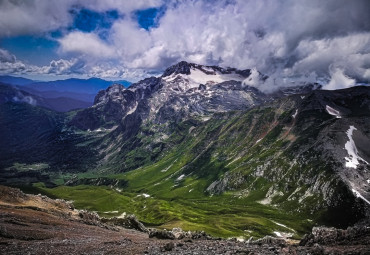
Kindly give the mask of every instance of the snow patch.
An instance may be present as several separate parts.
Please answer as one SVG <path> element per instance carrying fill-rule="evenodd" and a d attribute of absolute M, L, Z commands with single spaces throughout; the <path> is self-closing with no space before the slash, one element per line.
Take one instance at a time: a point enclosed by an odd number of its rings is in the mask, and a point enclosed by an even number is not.
<path fill-rule="evenodd" d="M 271 204 L 272 200 L 272 198 L 270 197 L 268 197 L 263 199 L 259 201 L 257 201 L 257 202 L 263 205 L 266 205 Z"/>
<path fill-rule="evenodd" d="M 273 223 L 277 225 L 285 228 L 293 232 L 295 232 L 295 230 L 286 226 L 286 225 L 279 223 L 275 221 L 272 221 Z"/>
<path fill-rule="evenodd" d="M 126 214 L 127 216 L 126 212 L 124 212 L 119 216 L 116 218 L 122 219 L 126 218 Z"/>
<path fill-rule="evenodd" d="M 296 109 L 295 113 L 291 116 L 295 119 L 298 113 L 298 109 Z"/>
<path fill-rule="evenodd" d="M 118 211 L 107 211 L 103 213 L 107 214 L 111 214 L 118 213 Z"/>
<path fill-rule="evenodd" d="M 299 203 L 300 203 L 305 199 L 308 197 L 313 196 L 313 195 L 308 189 L 304 194 L 304 195 L 299 198 Z"/>
<path fill-rule="evenodd" d="M 202 66 L 201 69 L 208 72 L 215 72 L 215 70 L 213 68 L 205 66 Z"/>
<path fill-rule="evenodd" d="M 363 200 L 368 204 L 370 205 L 370 201 L 369 201 L 361 195 L 358 191 L 353 188 L 352 189 L 353 194 L 354 193 L 357 198 L 361 198 Z"/>
<path fill-rule="evenodd" d="M 182 179 L 186 176 L 183 174 L 179 176 L 176 180 L 177 181 L 183 180 Z"/>
<path fill-rule="evenodd" d="M 169 169 L 174 165 L 172 164 L 166 168 L 162 170 L 161 171 L 161 172 L 165 172 L 169 170 Z"/>
<path fill-rule="evenodd" d="M 331 115 L 336 116 L 336 118 L 341 118 L 340 113 L 339 111 L 334 109 L 331 107 L 327 105 L 326 106 L 326 111 Z"/>
<path fill-rule="evenodd" d="M 305 96 L 300 96 L 302 100 L 303 98 L 304 100 Z"/>
<path fill-rule="evenodd" d="M 200 84 L 213 83 L 217 84 L 226 81 L 234 80 L 237 81 L 242 81 L 245 79 L 240 75 L 235 73 L 227 74 L 223 74 L 216 72 L 216 74 L 207 74 L 200 70 L 192 67 L 190 75 L 188 75 L 188 78 L 192 81 L 197 84 L 196 88 Z"/>
<path fill-rule="evenodd" d="M 242 82 L 245 78 L 240 75 L 235 73 L 224 74 L 214 70 L 211 71 L 202 67 L 203 70 L 197 68 L 191 67 L 189 75 L 183 74 L 178 74 L 174 73 L 169 76 L 161 78 L 168 83 L 171 83 L 171 88 L 175 88 L 179 91 L 187 91 L 191 89 L 199 88 L 199 84 L 217 84 L 222 82 L 234 80 Z M 204 72 L 210 72 L 208 74 Z"/>
<path fill-rule="evenodd" d="M 357 149 L 352 136 L 354 130 L 358 130 L 353 126 L 350 126 L 346 133 L 349 139 L 350 140 L 346 142 L 345 147 L 349 156 L 350 157 L 345 157 L 346 162 L 345 166 L 349 168 L 357 168 L 358 164 L 359 166 L 359 161 L 363 161 L 364 163 L 369 164 L 369 163 L 359 156 L 358 153 Z"/>
<path fill-rule="evenodd" d="M 238 237 L 235 239 L 239 242 L 245 242 L 245 239 L 242 237 Z"/>
<path fill-rule="evenodd" d="M 149 194 L 143 193 L 136 196 L 139 197 L 141 196 L 145 198 L 149 198 L 151 196 Z"/>
<path fill-rule="evenodd" d="M 235 158 L 229 163 L 226 165 L 228 166 L 235 162 L 241 158 L 241 156 L 238 156 Z"/>
<path fill-rule="evenodd" d="M 163 77 L 162 78 L 162 79 L 168 82 L 170 82 L 176 79 L 179 75 L 174 73 L 169 76 Z"/>
<path fill-rule="evenodd" d="M 272 232 L 278 237 L 282 237 L 282 234 L 280 232 L 276 231 Z"/>
<path fill-rule="evenodd" d="M 292 233 L 288 233 L 284 232 L 275 231 L 273 232 L 277 237 L 282 238 L 289 238 L 293 236 L 293 235 Z"/>
<path fill-rule="evenodd" d="M 259 143 L 263 138 L 261 138 L 257 140 L 255 144 Z"/>

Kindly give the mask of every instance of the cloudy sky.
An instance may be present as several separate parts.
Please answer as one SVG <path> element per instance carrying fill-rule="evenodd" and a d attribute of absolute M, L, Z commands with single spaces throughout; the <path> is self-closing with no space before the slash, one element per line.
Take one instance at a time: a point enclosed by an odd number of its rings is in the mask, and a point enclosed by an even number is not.
<path fill-rule="evenodd" d="M 4 74 L 42 79 L 58 79 L 70 77 L 99 77 L 109 79 L 124 79 L 135 81 L 145 77 L 158 74 L 171 65 L 182 60 L 201 64 L 237 67 L 241 69 L 254 68 L 276 79 L 287 77 L 294 77 L 301 79 L 326 79 L 333 86 L 339 82 L 345 86 L 353 84 L 355 80 L 361 82 L 370 82 L 370 0 L 364 0 L 197 0 L 134 0 L 0 0 L 0 74 Z"/>

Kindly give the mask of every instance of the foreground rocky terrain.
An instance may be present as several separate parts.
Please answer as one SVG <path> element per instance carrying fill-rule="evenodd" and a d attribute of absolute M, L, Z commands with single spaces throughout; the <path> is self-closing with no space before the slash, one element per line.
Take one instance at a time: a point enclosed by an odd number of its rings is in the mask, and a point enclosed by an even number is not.
<path fill-rule="evenodd" d="M 370 254 L 370 226 L 368 222 L 362 222 L 345 230 L 340 230 L 332 228 L 314 228 L 312 234 L 306 235 L 299 245 L 298 241 L 268 237 L 253 241 L 240 242 L 235 239 L 225 240 L 211 238 L 202 232 L 192 233 L 188 235 L 178 235 L 185 233 L 180 230 L 166 231 L 141 229 L 142 231 L 124 228 L 120 225 L 135 227 L 139 224 L 133 217 L 128 220 L 111 219 L 101 219 L 94 213 L 74 209 L 73 204 L 63 200 L 55 200 L 39 195 L 26 195 L 18 189 L 0 186 L 0 246 L 1 254 L 162 254 L 297 254 Z M 130 226 L 127 222 L 134 223 Z"/>

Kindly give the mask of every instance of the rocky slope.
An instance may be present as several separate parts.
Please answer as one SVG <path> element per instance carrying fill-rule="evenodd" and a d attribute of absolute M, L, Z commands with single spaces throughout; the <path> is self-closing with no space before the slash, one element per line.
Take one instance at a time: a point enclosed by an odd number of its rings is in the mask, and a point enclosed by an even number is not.
<path fill-rule="evenodd" d="M 234 240 L 208 240 L 200 235 L 185 238 L 178 235 L 174 238 L 165 239 L 154 237 L 149 238 L 148 234 L 134 230 L 126 229 L 116 225 L 105 225 L 95 214 L 84 211 L 75 210 L 71 203 L 61 200 L 53 200 L 44 196 L 27 195 L 16 189 L 0 186 L 0 246 L 3 254 L 22 254 L 26 252 L 38 254 L 96 254 L 218 254 L 226 253 L 231 254 L 346 254 L 364 254 L 368 253 L 370 235 L 369 228 L 364 225 L 359 225 L 347 230 L 323 229 L 317 228 L 301 242 L 301 246 L 294 244 L 288 240 L 266 237 L 255 241 L 241 242 Z"/>
<path fill-rule="evenodd" d="M 169 137 L 165 146 L 163 158 L 156 163 L 124 175 L 124 179 L 128 181 L 128 190 L 133 191 L 145 190 L 147 194 L 166 199 L 180 199 L 184 198 L 195 199 L 201 195 L 218 196 L 228 195 L 235 199 L 243 199 L 282 209 L 289 213 L 297 213 L 313 221 L 341 227 L 345 227 L 366 216 L 369 211 L 369 186 L 368 182 L 369 160 L 369 106 L 369 87 L 357 87 L 339 91 L 316 91 L 306 94 L 300 94 L 282 98 L 244 112 L 233 112 L 217 114 L 205 122 L 188 121 L 183 123 L 175 133 Z"/>

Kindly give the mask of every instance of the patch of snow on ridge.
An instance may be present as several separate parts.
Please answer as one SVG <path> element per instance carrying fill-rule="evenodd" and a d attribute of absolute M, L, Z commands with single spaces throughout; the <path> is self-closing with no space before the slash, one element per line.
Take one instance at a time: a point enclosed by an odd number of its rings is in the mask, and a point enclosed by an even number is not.
<path fill-rule="evenodd" d="M 174 73 L 170 75 L 165 77 L 162 77 L 162 79 L 168 82 L 170 82 L 174 80 L 179 76 L 182 76 L 180 74 L 176 74 Z"/>
<path fill-rule="evenodd" d="M 288 233 L 275 231 L 273 232 L 277 237 L 282 238 L 288 238 L 293 236 L 293 235 L 292 233 Z"/>
<path fill-rule="evenodd" d="M 169 170 L 173 165 L 172 163 L 171 165 L 166 168 L 161 170 L 161 172 L 165 172 Z"/>
<path fill-rule="evenodd" d="M 215 71 L 213 68 L 205 66 L 202 66 L 201 69 L 205 71 L 213 73 L 212 72 L 214 73 Z"/>
<path fill-rule="evenodd" d="M 122 219 L 126 218 L 126 214 L 127 216 L 126 212 L 124 212 L 119 216 L 116 218 Z"/>
<path fill-rule="evenodd" d="M 220 83 L 226 81 L 234 80 L 237 81 L 242 81 L 245 79 L 240 75 L 235 73 L 227 74 L 215 73 L 217 74 L 207 74 L 202 71 L 198 69 L 192 68 L 190 72 L 192 72 L 187 77 L 192 80 L 195 84 L 205 84 L 209 82 Z"/>
<path fill-rule="evenodd" d="M 347 157 L 345 157 L 346 162 L 345 166 L 349 168 L 357 168 L 359 161 L 360 160 L 366 163 L 366 164 L 370 164 L 369 163 L 359 156 L 358 153 L 356 146 L 352 137 L 353 133 L 354 130 L 358 130 L 353 126 L 350 126 L 346 133 L 349 139 L 349 141 L 347 141 L 345 145 L 345 149 L 347 150 L 349 156 Z"/>
<path fill-rule="evenodd" d="M 257 140 L 255 144 L 259 143 L 263 138 L 261 138 Z"/>
<path fill-rule="evenodd" d="M 341 118 L 340 113 L 339 111 L 334 109 L 331 107 L 327 105 L 326 106 L 326 111 L 331 115 L 336 116 L 336 118 Z"/>
<path fill-rule="evenodd" d="M 186 176 L 183 174 L 179 176 L 176 180 L 177 181 L 183 180 L 182 179 Z"/>
<path fill-rule="evenodd" d="M 285 228 L 290 230 L 294 232 L 296 232 L 294 229 L 290 228 L 285 225 L 272 220 L 271 220 L 273 223 L 277 225 Z"/>
<path fill-rule="evenodd" d="M 107 211 L 103 213 L 107 214 L 111 214 L 118 213 L 118 211 Z"/>
<path fill-rule="evenodd" d="M 296 109 L 295 113 L 291 116 L 294 118 L 296 118 L 296 117 L 298 113 L 298 109 Z"/>
<path fill-rule="evenodd" d="M 151 197 L 150 196 L 149 194 L 144 193 L 142 194 L 137 195 L 137 197 L 141 196 L 147 198 Z"/>
<path fill-rule="evenodd" d="M 370 201 L 369 201 L 365 198 L 356 190 L 352 188 L 352 192 L 354 193 L 357 198 L 360 198 L 370 205 Z"/>
<path fill-rule="evenodd" d="M 183 74 L 178 74 L 174 73 L 169 76 L 161 78 L 167 82 L 175 82 L 186 90 L 194 88 L 198 88 L 200 84 L 205 84 L 210 83 L 217 84 L 222 82 L 229 81 L 233 80 L 242 82 L 246 78 L 234 72 L 233 73 L 225 74 L 221 73 L 210 68 L 201 67 L 201 69 L 196 68 L 192 67 L 189 75 Z M 182 85 L 181 79 L 186 82 Z M 204 72 L 210 72 L 208 74 Z"/>
<path fill-rule="evenodd" d="M 242 236 L 241 237 L 237 237 L 236 240 L 239 242 L 244 242 L 245 240 Z"/>

